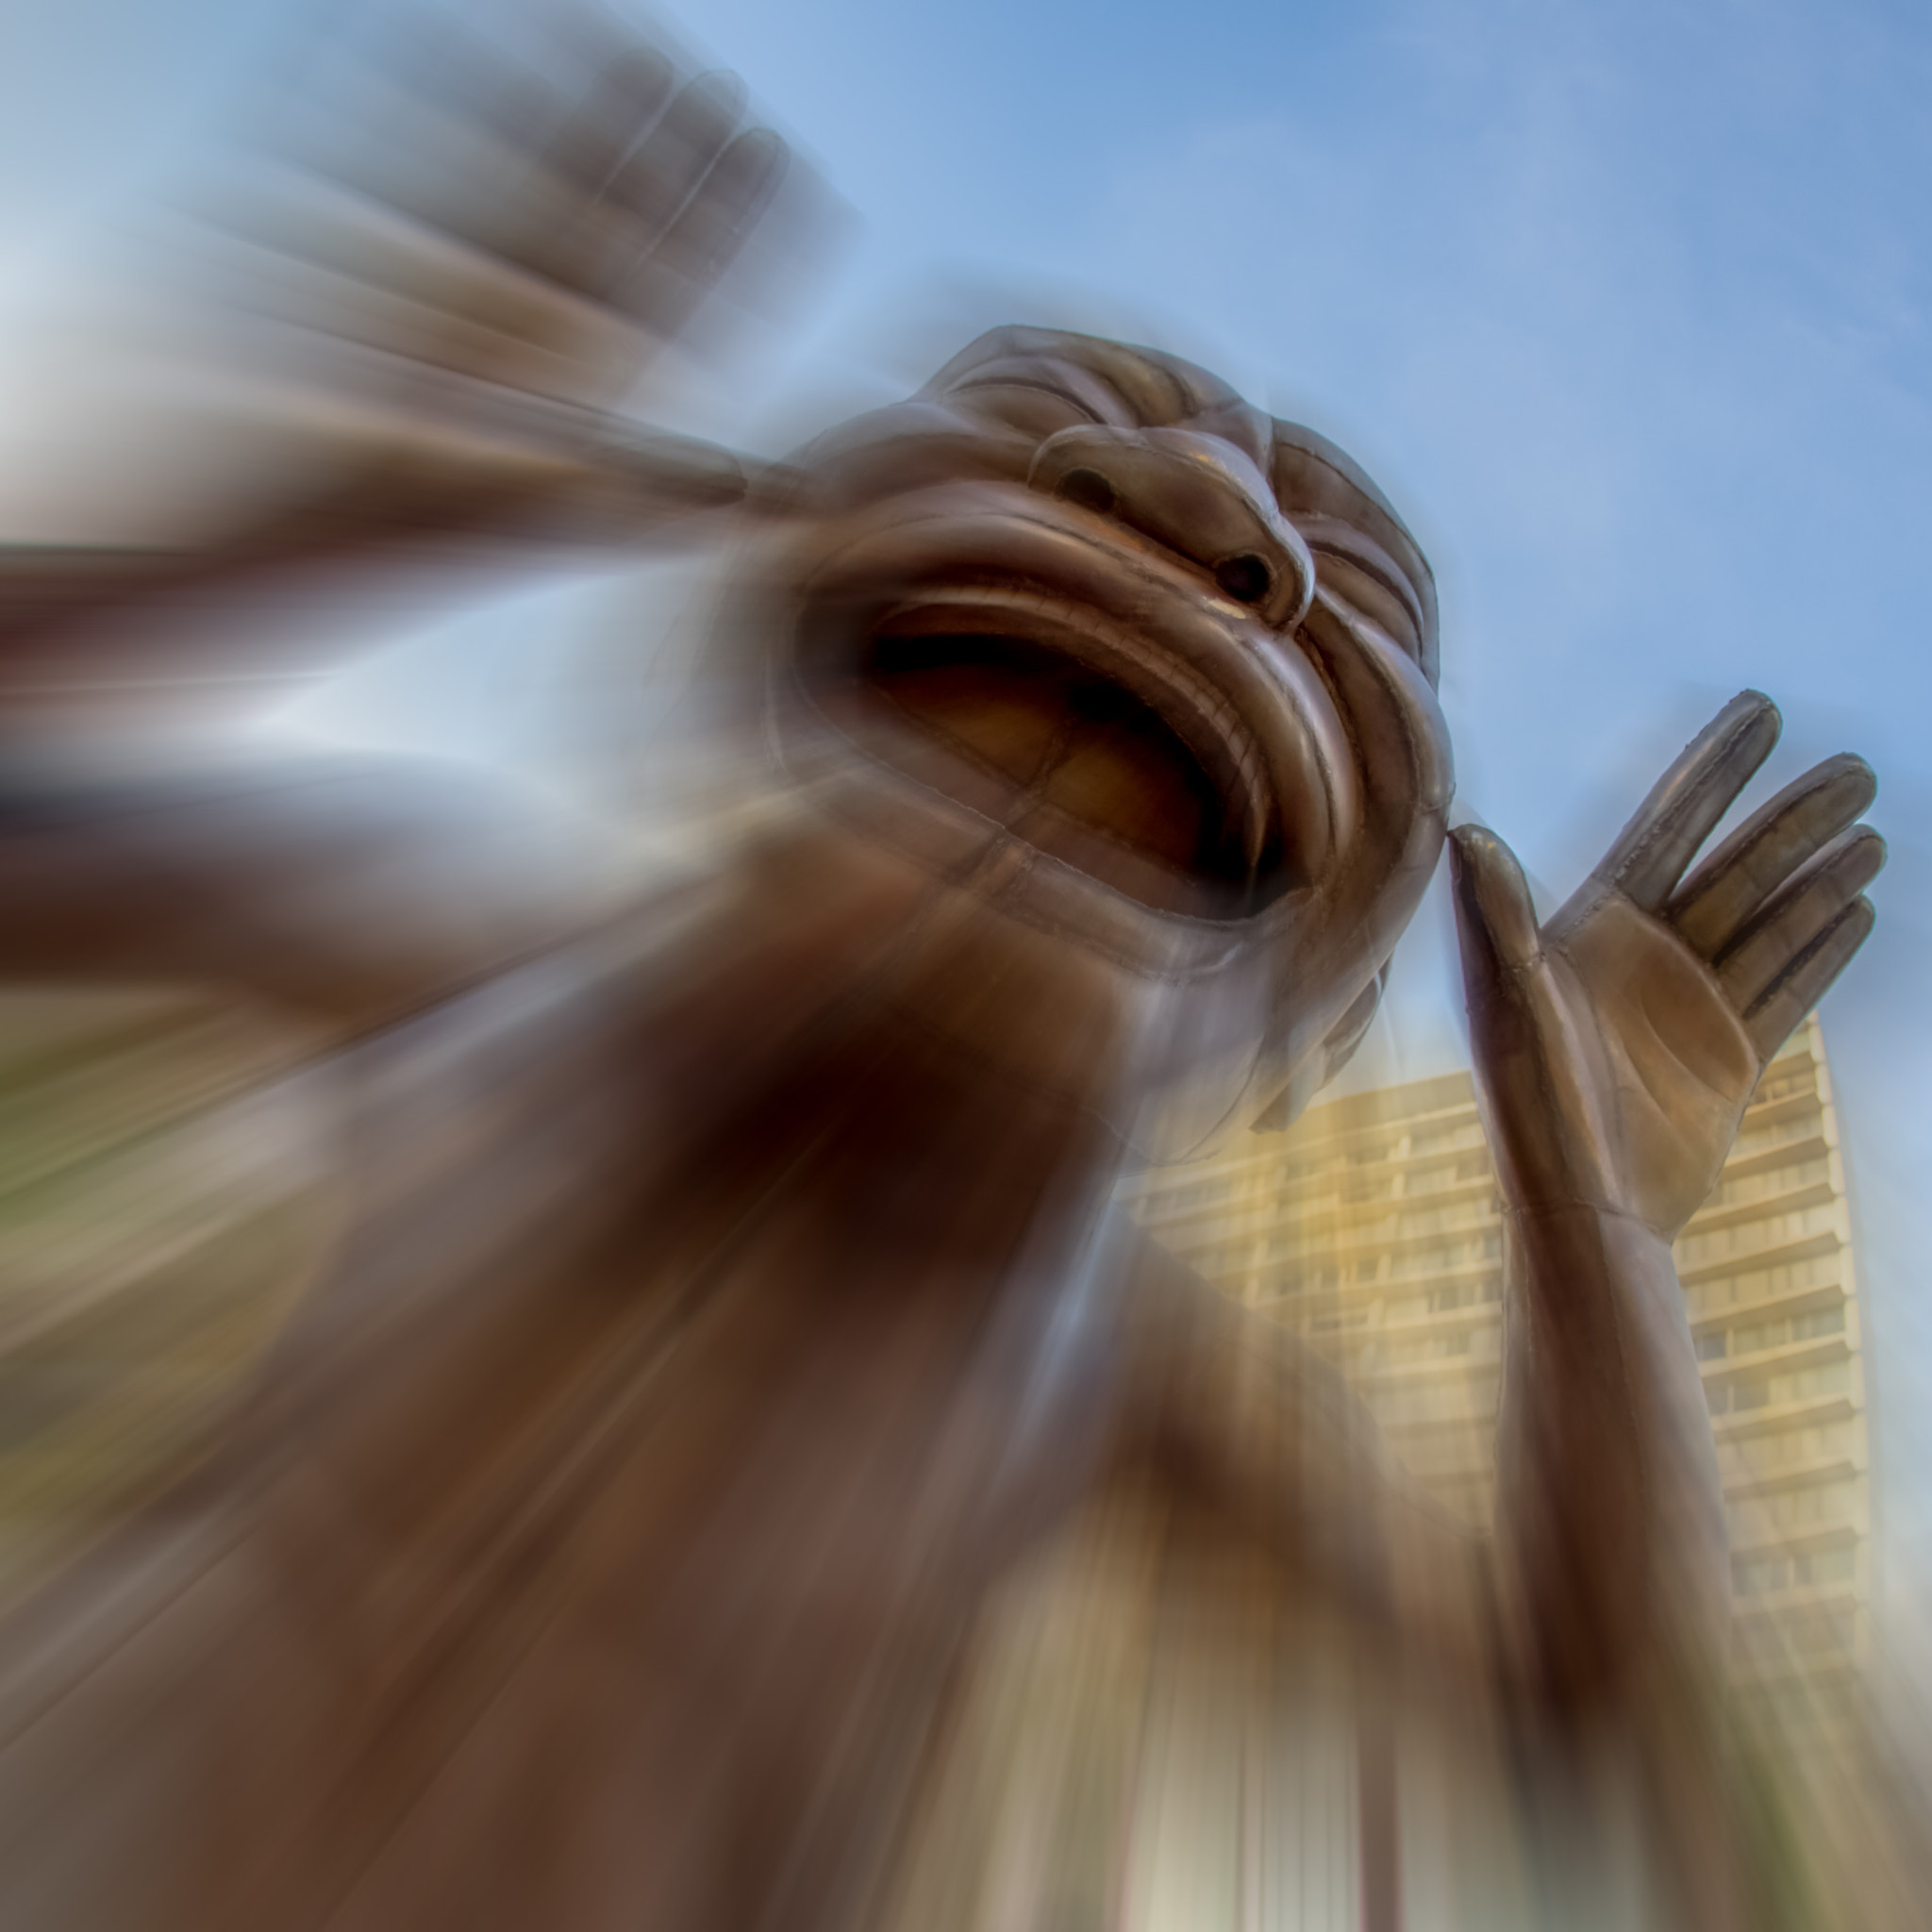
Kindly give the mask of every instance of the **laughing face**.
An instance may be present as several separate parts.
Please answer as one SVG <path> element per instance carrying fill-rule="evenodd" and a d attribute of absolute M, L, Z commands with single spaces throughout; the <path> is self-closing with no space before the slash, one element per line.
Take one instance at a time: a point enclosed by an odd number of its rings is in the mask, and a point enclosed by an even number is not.
<path fill-rule="evenodd" d="M 805 454 L 807 513 L 762 577 L 779 591 L 776 724 L 789 760 L 801 776 L 862 770 L 879 819 L 958 862 L 997 849 L 1005 909 L 1105 955 L 1122 974 L 1198 993 L 1216 1012 L 1171 1026 L 1174 1067 L 1196 1082 L 1211 1064 L 1213 1092 L 1187 1109 L 1199 1131 L 1296 1108 L 1351 1049 L 1375 1008 L 1381 971 L 1436 862 L 1450 790 L 1449 748 L 1435 697 L 1434 585 L 1419 549 L 1370 482 L 1321 438 L 1270 419 L 1191 364 L 1093 339 L 1016 327 L 982 337 L 911 401 L 856 421 Z"/>

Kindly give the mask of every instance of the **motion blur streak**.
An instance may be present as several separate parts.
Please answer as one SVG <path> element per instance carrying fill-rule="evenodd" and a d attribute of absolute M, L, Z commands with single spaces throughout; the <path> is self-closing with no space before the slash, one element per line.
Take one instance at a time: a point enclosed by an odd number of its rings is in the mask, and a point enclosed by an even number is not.
<path fill-rule="evenodd" d="M 772 327 L 831 228 L 833 202 L 728 76 L 583 10 L 373 8 L 295 35 L 160 222 L 121 391 L 141 399 L 114 515 L 0 558 L 0 699 L 8 763 L 0 829 L 0 1924 L 27 1932 L 945 1928 L 1905 1925 L 1911 1842 L 1875 1770 L 1857 1840 L 1799 1815 L 1801 1779 L 1734 1720 L 1726 1674 L 1725 1486 L 1677 1267 L 1769 1066 L 1870 928 L 1872 774 L 1834 758 L 1698 860 L 1779 729 L 1770 700 L 1744 692 L 1677 758 L 1571 904 L 1541 926 L 1507 846 L 1465 825 L 1451 845 L 1494 1228 L 1499 1457 L 1492 1504 L 1447 1508 L 1377 1432 L 1358 1359 L 1237 1291 L 1214 1256 L 1256 1234 L 1233 1215 L 1195 1252 L 1158 1224 L 1164 1163 L 1251 1160 L 1355 1055 L 1445 843 L 1452 788 L 1433 575 L 1396 510 L 1344 453 L 1171 355 L 1017 325 L 972 341 L 918 393 L 769 463 L 669 433 L 694 385 Z M 422 616 L 620 564 L 653 545 L 717 564 L 690 689 L 661 707 L 650 777 L 319 749 L 286 724 L 291 693 Z M 555 677 L 589 711 L 608 687 L 559 635 Z"/>

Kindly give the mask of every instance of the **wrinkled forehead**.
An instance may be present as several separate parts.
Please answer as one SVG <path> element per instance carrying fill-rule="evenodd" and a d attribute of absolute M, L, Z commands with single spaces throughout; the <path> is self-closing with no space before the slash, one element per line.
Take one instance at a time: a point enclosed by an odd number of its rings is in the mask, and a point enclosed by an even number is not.
<path fill-rule="evenodd" d="M 848 501 L 950 476 L 985 475 L 1024 479 L 1040 443 L 1064 430 L 1091 425 L 1120 429 L 1180 428 L 1222 438 L 1247 457 L 1270 482 L 1278 506 L 1314 554 L 1319 578 L 1400 636 L 1434 683 L 1438 674 L 1438 609 L 1433 576 L 1422 551 L 1377 487 L 1346 454 L 1311 429 L 1270 417 L 1212 374 L 1176 357 L 1100 338 L 1036 327 L 1008 326 L 984 334 L 944 366 L 914 399 L 848 424 L 804 453 L 806 462 Z"/>
<path fill-rule="evenodd" d="M 1266 472 L 1272 445 L 1273 421 L 1213 375 L 1178 358 L 1107 340 L 1051 330 L 1014 326 L 993 330 L 976 340 L 938 373 L 923 392 L 1041 439 L 1076 425 L 1098 424 L 1124 429 L 1185 426 L 1226 437 Z"/>
<path fill-rule="evenodd" d="M 1438 616 L 1434 578 L 1423 552 L 1378 488 L 1344 452 L 1311 429 L 1272 417 L 1250 404 L 1221 378 L 1176 357 L 1108 340 L 1041 328 L 1010 326 L 984 334 L 939 372 L 923 393 L 926 397 L 1037 441 L 1069 427 L 1098 424 L 1124 430 L 1177 426 L 1221 437 L 1245 454 L 1271 483 L 1279 508 L 1329 567 L 1357 588 L 1363 571 L 1399 594 L 1417 634 L 1418 654 L 1433 683 L 1436 677 Z"/>

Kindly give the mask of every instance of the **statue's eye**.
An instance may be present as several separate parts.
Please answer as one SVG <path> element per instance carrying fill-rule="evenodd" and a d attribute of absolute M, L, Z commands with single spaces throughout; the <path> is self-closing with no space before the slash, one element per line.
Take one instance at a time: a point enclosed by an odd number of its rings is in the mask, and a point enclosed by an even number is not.
<path fill-rule="evenodd" d="M 1215 580 L 1224 592 L 1237 602 L 1253 605 L 1263 601 L 1269 593 L 1274 579 L 1269 565 L 1261 557 L 1252 553 L 1242 553 L 1224 559 L 1215 567 Z"/>

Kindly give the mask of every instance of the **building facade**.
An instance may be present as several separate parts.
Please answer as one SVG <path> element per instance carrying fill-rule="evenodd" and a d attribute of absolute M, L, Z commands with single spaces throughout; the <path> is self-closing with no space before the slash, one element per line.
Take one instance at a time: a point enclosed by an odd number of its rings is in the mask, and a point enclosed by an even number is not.
<path fill-rule="evenodd" d="M 1816 1018 L 1800 1027 L 1763 1075 L 1718 1185 L 1674 1248 L 1721 1457 L 1732 1548 L 1738 1691 L 1783 1740 L 1823 1743 L 1843 1722 L 1865 1647 L 1872 1580 L 1872 1522 L 1864 1378 L 1850 1216 L 1829 1075 Z M 1342 1371 L 1415 1476 L 1467 1521 L 1487 1524 L 1494 1503 L 1494 1420 L 1499 1398 L 1503 1235 L 1494 1178 L 1469 1074 L 1458 1074 L 1346 1097 L 1311 1109 L 1294 1128 L 1206 1165 L 1154 1172 L 1128 1184 L 1131 1211 L 1160 1241 L 1220 1290 L 1291 1328 Z"/>

